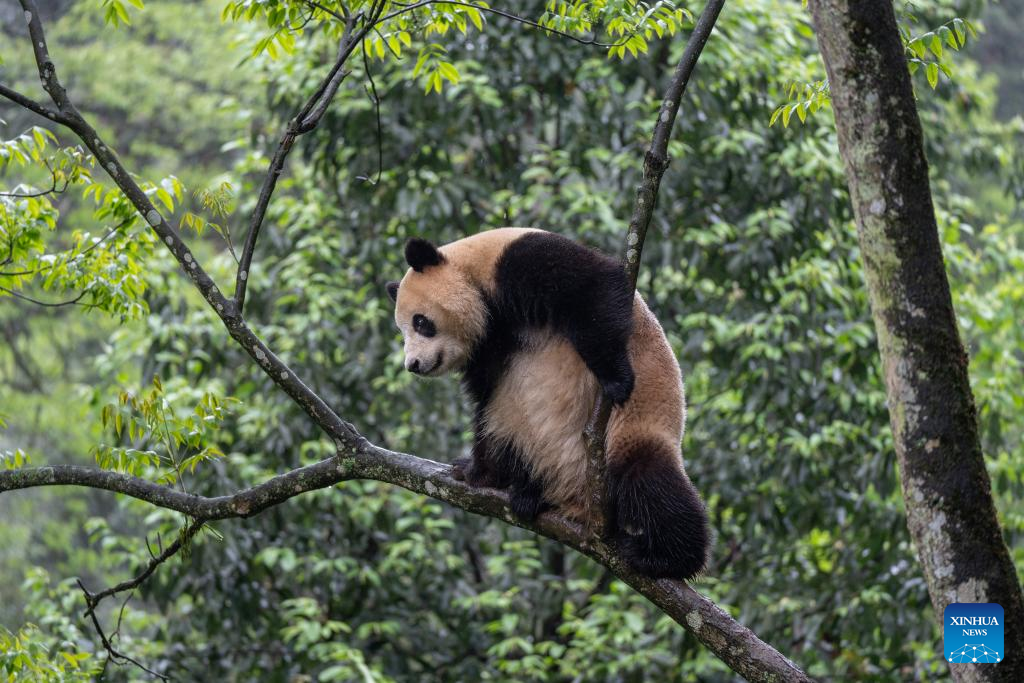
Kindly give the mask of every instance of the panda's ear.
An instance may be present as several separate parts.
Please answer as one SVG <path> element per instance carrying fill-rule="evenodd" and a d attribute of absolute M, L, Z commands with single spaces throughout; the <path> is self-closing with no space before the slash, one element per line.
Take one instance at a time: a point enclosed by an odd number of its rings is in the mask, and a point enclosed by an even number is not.
<path fill-rule="evenodd" d="M 400 282 L 396 281 L 392 281 L 387 283 L 386 284 L 386 290 L 389 297 L 393 303 L 397 303 L 397 296 Z"/>
<path fill-rule="evenodd" d="M 417 237 L 413 237 L 407 243 L 405 249 L 405 255 L 408 265 L 418 272 L 422 272 L 427 267 L 439 265 L 444 262 L 444 258 L 435 245 L 428 241 Z"/>

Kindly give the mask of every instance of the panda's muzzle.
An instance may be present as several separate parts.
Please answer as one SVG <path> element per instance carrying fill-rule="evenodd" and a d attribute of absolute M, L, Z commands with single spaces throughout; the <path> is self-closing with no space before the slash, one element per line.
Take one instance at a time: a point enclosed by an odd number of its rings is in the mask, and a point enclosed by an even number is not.
<path fill-rule="evenodd" d="M 443 360 L 443 352 L 438 355 L 437 361 L 429 367 L 426 367 L 421 363 L 419 359 L 416 359 L 406 368 L 411 372 L 418 375 L 425 376 L 429 375 L 440 367 L 441 367 Z"/>

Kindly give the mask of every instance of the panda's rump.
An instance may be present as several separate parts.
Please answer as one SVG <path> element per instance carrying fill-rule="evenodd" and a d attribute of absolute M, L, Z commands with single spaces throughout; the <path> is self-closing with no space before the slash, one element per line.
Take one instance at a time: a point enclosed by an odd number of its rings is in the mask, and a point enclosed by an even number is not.
<path fill-rule="evenodd" d="M 529 332 L 521 350 L 513 355 L 484 412 L 483 430 L 496 441 L 512 443 L 524 458 L 533 475 L 542 482 L 545 501 L 574 516 L 582 515 L 583 490 L 586 484 L 586 455 L 583 433 L 594 406 L 598 388 L 596 379 L 567 339 L 547 329 Z"/>

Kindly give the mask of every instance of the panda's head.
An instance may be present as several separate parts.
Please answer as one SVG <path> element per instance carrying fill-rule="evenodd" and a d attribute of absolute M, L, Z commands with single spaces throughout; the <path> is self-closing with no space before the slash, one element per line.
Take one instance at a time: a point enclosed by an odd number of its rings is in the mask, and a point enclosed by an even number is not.
<path fill-rule="evenodd" d="M 387 293 L 396 304 L 395 320 L 404 337 L 405 369 L 420 375 L 434 377 L 463 368 L 475 344 L 483 334 L 486 323 L 486 312 L 481 293 L 472 283 L 463 266 L 445 255 L 444 250 L 421 238 L 411 238 L 406 245 L 405 256 L 410 268 L 400 282 L 388 282 Z"/>

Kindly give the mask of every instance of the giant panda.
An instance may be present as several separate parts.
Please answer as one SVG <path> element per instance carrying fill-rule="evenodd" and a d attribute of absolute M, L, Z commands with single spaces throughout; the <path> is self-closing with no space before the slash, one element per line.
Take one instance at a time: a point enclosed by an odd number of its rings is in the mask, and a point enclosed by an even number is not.
<path fill-rule="evenodd" d="M 386 291 L 395 303 L 395 320 L 404 338 L 405 369 L 427 378 L 457 372 L 474 407 L 474 441 L 470 456 L 457 461 L 452 474 L 472 485 L 508 488 L 512 513 L 529 521 L 549 506 L 583 522 L 587 513 L 587 462 L 584 432 L 601 389 L 613 405 L 606 435 L 609 492 L 606 527 L 609 539 L 635 570 L 652 577 L 690 579 L 705 568 L 710 540 L 707 515 L 700 497 L 684 470 L 680 447 L 686 415 L 681 372 L 661 327 L 639 294 L 633 296 L 620 262 L 557 234 L 530 228 L 501 228 L 482 232 L 439 247 L 421 238 L 411 238 L 404 249 L 408 270 L 400 282 L 388 282 Z"/>

